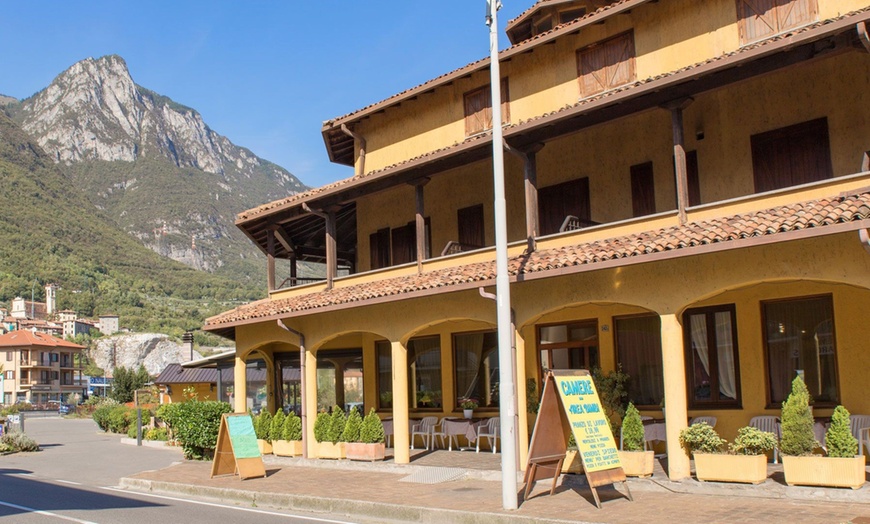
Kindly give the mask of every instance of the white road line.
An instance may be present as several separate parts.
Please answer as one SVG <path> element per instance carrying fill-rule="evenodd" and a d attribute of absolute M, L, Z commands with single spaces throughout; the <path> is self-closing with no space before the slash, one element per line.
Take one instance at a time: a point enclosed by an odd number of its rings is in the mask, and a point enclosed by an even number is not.
<path fill-rule="evenodd" d="M 351 522 L 317 518 L 308 516 L 288 514 L 248 508 L 192 500 L 132 491 L 111 487 L 103 487 L 101 489 L 133 495 L 174 501 L 186 503 L 202 505 L 226 509 L 230 509 L 254 513 L 306 520 L 317 522 L 332 524 L 356 524 Z"/>
<path fill-rule="evenodd" d="M 0 505 L 20 510 L 47 516 L 55 517 L 61 519 L 83 524 L 96 524 L 96 523 L 62 515 L 50 512 L 18 505 L 11 503 L 0 501 Z"/>
<path fill-rule="evenodd" d="M 55 479 L 56 482 L 68 484 L 75 485 L 79 486 L 82 485 L 81 483 L 67 480 L 59 479 Z"/>

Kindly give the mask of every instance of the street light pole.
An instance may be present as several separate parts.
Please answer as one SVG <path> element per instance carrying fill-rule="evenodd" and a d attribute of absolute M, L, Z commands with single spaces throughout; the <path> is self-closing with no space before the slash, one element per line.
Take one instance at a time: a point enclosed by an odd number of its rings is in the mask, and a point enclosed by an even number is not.
<path fill-rule="evenodd" d="M 499 398 L 500 432 L 502 443 L 501 466 L 503 509 L 518 509 L 517 458 L 517 437 L 515 380 L 512 347 L 510 292 L 508 270 L 506 213 L 501 96 L 500 87 L 501 83 L 498 53 L 498 33 L 497 12 L 501 5 L 500 0 L 487 0 L 487 10 L 486 23 L 489 27 L 490 41 L 490 72 L 493 162 L 496 254 L 497 269 L 496 280 L 499 371 Z"/>

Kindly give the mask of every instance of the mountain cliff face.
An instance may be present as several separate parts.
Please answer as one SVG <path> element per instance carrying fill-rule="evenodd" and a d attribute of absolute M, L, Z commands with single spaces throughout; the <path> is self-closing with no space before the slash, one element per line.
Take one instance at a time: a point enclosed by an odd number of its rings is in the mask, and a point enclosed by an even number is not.
<path fill-rule="evenodd" d="M 239 211 L 307 189 L 293 174 L 236 145 L 207 126 L 198 112 L 135 84 L 123 59 L 115 55 L 80 61 L 58 76 L 48 87 L 28 99 L 7 105 L 6 109 L 21 126 L 66 171 L 97 207 L 103 210 L 124 229 L 154 251 L 199 269 L 262 278 L 263 271 L 255 247 L 232 225 Z"/>

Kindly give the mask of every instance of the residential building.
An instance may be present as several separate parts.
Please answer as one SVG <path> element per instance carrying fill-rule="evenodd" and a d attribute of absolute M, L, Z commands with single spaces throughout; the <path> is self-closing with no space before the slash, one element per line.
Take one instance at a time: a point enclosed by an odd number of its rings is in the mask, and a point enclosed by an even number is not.
<path fill-rule="evenodd" d="M 107 314 L 105 315 L 100 315 L 99 317 L 98 328 L 103 335 L 111 335 L 120 331 L 119 324 L 119 319 L 118 315 Z"/>
<path fill-rule="evenodd" d="M 730 440 L 754 415 L 777 415 L 794 376 L 804 376 L 820 417 L 842 403 L 853 413 L 870 413 L 867 393 L 870 282 L 870 106 L 865 100 L 870 81 L 869 0 L 622 0 L 609 2 L 541 0 L 507 26 L 514 44 L 500 52 L 509 267 L 516 342 L 514 362 L 500 362 L 495 333 L 495 303 L 482 295 L 495 289 L 495 243 L 489 58 L 485 58 L 323 124 L 322 133 L 330 160 L 355 168 L 353 177 L 241 212 L 236 223 L 266 255 L 270 297 L 207 319 L 204 329 L 235 340 L 236 411 L 244 411 L 246 363 L 259 358 L 269 368 L 267 388 L 273 411 L 283 404 L 281 370 L 305 368 L 306 411 L 312 414 L 329 402 L 346 403 L 348 376 L 361 373 L 363 405 L 393 418 L 396 463 L 409 461 L 408 419 L 425 415 L 458 416 L 461 398 L 476 397 L 480 416 L 498 415 L 498 367 L 511 364 L 517 375 L 520 460 L 524 464 L 534 415 L 525 410 L 547 369 L 599 367 L 629 373 L 628 396 L 646 415 L 660 417 L 666 403 L 668 469 L 673 480 L 689 476 L 689 460 L 679 447 L 678 435 L 691 416 L 715 415 L 721 435 Z M 312 284 L 296 278 L 298 261 L 326 263 L 326 279 Z M 277 259 L 289 259 L 289 275 L 281 274 Z"/>
<path fill-rule="evenodd" d="M 17 401 L 35 404 L 44 404 L 51 400 L 63 401 L 69 393 L 85 394 L 85 383 L 82 379 L 81 355 L 84 347 L 44 333 L 20 329 L 0 336 L 0 361 L 3 365 L 3 392 L 4 402 L 10 404 Z"/>

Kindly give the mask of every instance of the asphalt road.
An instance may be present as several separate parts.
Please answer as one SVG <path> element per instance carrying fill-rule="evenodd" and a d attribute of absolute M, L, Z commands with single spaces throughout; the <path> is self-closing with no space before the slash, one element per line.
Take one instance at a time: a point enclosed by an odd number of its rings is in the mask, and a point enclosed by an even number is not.
<path fill-rule="evenodd" d="M 157 522 L 194 523 L 233 523 L 237 522 L 278 523 L 367 523 L 359 520 L 351 521 L 344 517 L 319 514 L 313 515 L 260 508 L 229 505 L 214 500 L 168 497 L 132 492 L 117 488 L 119 478 L 143 471 L 160 469 L 183 459 L 180 450 L 131 446 L 120 443 L 120 436 L 102 433 L 91 420 L 53 418 L 28 418 L 25 425 L 28 434 L 40 444 L 43 451 L 0 456 L 0 522 L 28 524 L 66 522 L 110 524 L 153 524 Z"/>

